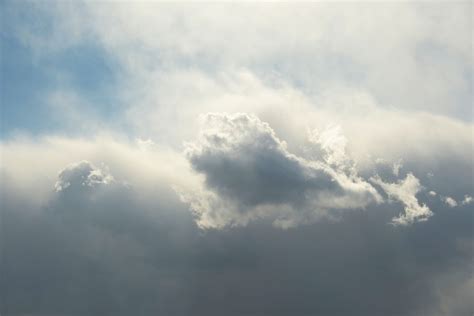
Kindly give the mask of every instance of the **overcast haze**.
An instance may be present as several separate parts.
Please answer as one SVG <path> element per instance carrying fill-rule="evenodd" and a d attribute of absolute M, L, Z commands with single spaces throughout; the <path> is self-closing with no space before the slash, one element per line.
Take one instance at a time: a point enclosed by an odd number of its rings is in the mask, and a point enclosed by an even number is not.
<path fill-rule="evenodd" d="M 324 316 L 474 316 L 474 226 L 473 2 L 328 2 L 261 3 L 22 1 L 1 1 L 0 223 L 0 315 L 5 316 L 147 315 Z"/>

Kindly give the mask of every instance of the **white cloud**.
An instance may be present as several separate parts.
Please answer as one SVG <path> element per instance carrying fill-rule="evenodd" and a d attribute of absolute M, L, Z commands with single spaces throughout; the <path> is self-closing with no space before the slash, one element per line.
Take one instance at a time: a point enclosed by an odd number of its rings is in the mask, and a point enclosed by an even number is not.
<path fill-rule="evenodd" d="M 447 205 L 452 208 L 457 206 L 459 204 L 454 199 L 448 196 L 441 198 L 443 202 Z"/>
<path fill-rule="evenodd" d="M 466 205 L 471 204 L 474 200 L 472 196 L 466 195 L 465 194 L 463 201 L 461 203 L 462 205 Z"/>
<path fill-rule="evenodd" d="M 185 187 L 193 183 L 194 176 L 188 169 L 188 165 L 181 153 L 159 145 L 147 146 L 143 151 L 143 144 L 126 140 L 117 136 L 103 135 L 90 139 L 59 137 L 49 137 L 37 139 L 19 138 L 3 141 L 0 145 L 2 157 L 2 191 L 13 196 L 21 196 L 24 201 L 36 205 L 41 205 L 47 202 L 56 189 L 60 191 L 71 185 L 87 189 L 91 186 L 97 187 L 112 183 L 127 184 L 132 187 L 142 201 L 153 201 L 160 200 L 161 204 L 182 205 L 170 186 L 179 185 Z"/>
<path fill-rule="evenodd" d="M 189 65 L 214 75 L 233 68 L 250 69 L 263 77 L 282 77 L 312 94 L 338 87 L 362 87 L 373 94 L 383 105 L 408 110 L 421 110 L 459 117 L 469 114 L 470 80 L 464 73 L 472 70 L 470 8 L 468 3 L 372 3 L 363 5 L 342 3 L 254 4 L 226 4 L 116 3 L 112 6 L 101 3 L 70 3 L 60 2 L 53 5 L 36 5 L 39 12 L 47 11 L 57 27 L 49 34 L 40 35 L 35 29 L 22 28 L 22 37 L 40 50 L 52 45 L 67 48 L 74 44 L 93 40 L 125 69 L 125 88 L 138 79 L 140 85 L 145 85 L 143 75 L 173 72 L 177 69 L 189 69 Z M 227 12 L 233 12 L 231 19 Z"/>
<path fill-rule="evenodd" d="M 392 171 L 394 175 L 398 177 L 400 172 L 400 170 L 403 166 L 402 161 L 400 160 L 398 161 L 393 164 Z"/>
<path fill-rule="evenodd" d="M 419 179 L 415 177 L 412 173 L 408 173 L 406 178 L 395 183 L 389 183 L 385 182 L 378 176 L 370 178 L 372 182 L 379 185 L 388 195 L 391 198 L 393 198 L 403 203 L 405 207 L 405 214 L 401 214 L 397 217 L 392 219 L 394 224 L 405 225 L 411 224 L 418 221 L 425 221 L 433 214 L 426 204 L 419 204 L 416 194 L 420 191 L 422 187 L 420 184 Z"/>
<path fill-rule="evenodd" d="M 353 165 L 346 152 L 347 144 L 348 140 L 343 134 L 341 127 L 338 125 L 332 125 L 334 126 L 329 126 L 321 132 L 316 129 L 311 132 L 309 136 L 309 141 L 313 144 L 321 149 L 316 151 L 316 154 L 322 154 L 322 157 L 327 164 L 339 169 L 345 169 L 349 168 Z M 310 147 L 314 151 L 314 146 Z"/>

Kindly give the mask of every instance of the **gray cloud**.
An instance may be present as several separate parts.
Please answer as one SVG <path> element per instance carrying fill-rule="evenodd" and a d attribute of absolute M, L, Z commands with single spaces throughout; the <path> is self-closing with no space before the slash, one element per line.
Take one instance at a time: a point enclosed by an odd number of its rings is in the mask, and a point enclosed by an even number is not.
<path fill-rule="evenodd" d="M 102 169 L 96 167 L 87 161 L 82 161 L 78 163 L 72 164 L 64 169 L 59 173 L 57 182 L 55 184 L 55 189 L 57 192 L 65 190 L 69 188 L 73 189 L 76 187 L 87 187 L 92 188 L 99 185 L 106 185 L 114 182 L 113 176 L 109 174 L 107 170 Z"/>
<path fill-rule="evenodd" d="M 31 204 L 23 202 L 29 197 L 14 195 L 14 180 L 5 177 L 1 193 L 1 213 L 2 225 L 0 233 L 2 250 L 0 297 L 1 301 L 0 314 L 6 315 L 122 315 L 171 310 L 175 313 L 181 310 L 188 310 L 187 304 L 179 304 L 175 297 L 181 296 L 186 283 L 184 276 L 177 275 L 179 270 L 175 265 L 191 261 L 193 238 L 188 235 L 197 231 L 188 211 L 175 198 L 175 204 L 171 206 L 168 199 L 144 200 L 137 188 L 115 180 L 105 166 L 99 168 L 86 160 L 66 166 L 58 173 L 55 184 L 50 186 L 50 195 L 44 204 Z"/>
<path fill-rule="evenodd" d="M 101 140 L 100 145 L 71 143 L 52 149 L 44 144 L 34 151 L 32 145 L 27 160 L 12 159 L 11 148 L 5 151 L 5 167 L 2 171 L 1 209 L 2 221 L 2 252 L 0 294 L 2 315 L 14 316 L 25 315 L 157 315 L 239 315 L 246 314 L 300 315 L 316 314 L 341 315 L 442 315 L 471 316 L 474 306 L 464 293 L 473 287 L 469 277 L 473 258 L 472 211 L 469 205 L 459 205 L 456 212 L 450 212 L 442 201 L 420 191 L 416 196 L 419 205 L 428 204 L 434 216 L 415 225 L 395 226 L 386 224 L 404 208 L 403 203 L 368 203 L 363 211 L 341 212 L 339 222 L 324 218 L 289 230 L 275 229 L 266 218 L 249 220 L 247 225 L 217 230 L 200 230 L 188 209 L 171 190 L 162 189 L 175 181 L 180 185 L 180 165 L 173 167 L 172 178 L 153 169 L 157 164 L 169 168 L 178 156 L 160 160 L 154 149 L 126 145 L 118 146 Z M 252 116 L 241 116 L 243 133 L 251 135 L 257 144 L 283 161 L 307 172 L 309 159 L 292 155 L 264 123 Z M 446 160 L 429 169 L 436 176 L 419 178 L 420 182 L 457 199 L 460 192 L 469 192 L 465 165 Z M 251 153 L 251 145 L 242 146 L 248 138 L 234 132 L 234 126 L 228 132 L 206 131 L 211 135 L 223 134 L 225 141 L 234 136 L 238 141 L 218 142 L 222 147 L 207 147 L 198 141 L 192 144 L 232 160 L 230 155 L 223 155 L 224 148 L 245 148 Z M 25 191 L 16 189 L 19 184 L 28 185 L 23 179 L 38 179 L 40 175 L 48 180 L 49 197 L 40 204 Z M 73 150 L 80 150 L 87 162 L 74 163 L 38 162 L 35 167 L 31 160 L 46 155 L 57 158 L 66 151 L 73 157 L 80 155 Z M 312 159 L 327 167 L 330 151 L 321 150 L 321 133 Z M 408 158 L 403 167 L 417 175 L 427 175 L 426 164 L 415 165 Z M 199 187 L 217 196 L 220 203 L 237 203 L 233 195 L 219 196 L 202 183 Z M 102 174 L 93 186 L 83 185 L 98 169 Z M 338 168 L 333 162 L 330 175 L 350 172 L 346 167 Z M 59 181 L 72 183 L 66 188 L 56 192 L 54 184 Z M 457 196 L 445 188 L 460 185 Z M 214 219 L 228 215 L 215 208 Z M 144 194 L 143 181 L 153 194 Z M 395 177 L 388 163 L 386 175 Z M 96 156 L 86 155 L 89 145 Z M 383 182 L 399 185 L 396 179 L 387 180 Z M 21 176 L 25 169 L 29 174 L 27 178 Z M 400 174 L 403 183 L 408 174 Z M 106 184 L 103 178 L 115 178 Z"/>
<path fill-rule="evenodd" d="M 62 127 L 61 136 L 70 132 L 79 137 L 29 137 L 22 134 L 0 142 L 0 315 L 13 316 L 229 315 L 334 316 L 472 316 L 474 241 L 472 202 L 473 183 L 471 3 L 259 4 L 208 4 L 40 2 L 2 1 L 7 55 L 18 55 L 20 62 L 7 65 L 15 77 L 42 70 L 55 79 L 40 85 L 42 93 L 29 93 L 35 104 L 49 104 L 48 113 L 34 111 L 45 127 L 50 117 Z M 100 58 L 113 70 L 106 87 L 96 85 L 100 78 L 84 73 L 83 64 L 94 65 Z M 199 137 L 195 117 L 209 112 L 256 113 L 252 115 L 207 115 Z M 441 198 L 450 196 L 458 205 L 451 209 Z M 186 146 L 186 158 L 181 151 L 182 140 L 192 140 Z M 98 93 L 89 94 L 92 85 Z"/>
<path fill-rule="evenodd" d="M 310 222 L 322 216 L 331 216 L 330 211 L 363 208 L 372 203 L 380 202 L 381 198 L 375 189 L 354 172 L 344 172 L 342 167 L 344 155 L 339 148 L 326 142 L 319 145 L 325 154 L 311 161 L 290 153 L 285 143 L 278 138 L 270 126 L 253 115 L 243 114 L 206 114 L 203 119 L 203 129 L 198 140 L 187 144 L 186 155 L 194 169 L 205 176 L 205 187 L 200 189 L 200 194 L 183 194 L 183 200 L 189 203 L 199 218 L 198 222 L 201 227 L 217 227 L 244 224 L 253 219 L 264 217 L 273 217 L 275 225 L 283 227 L 294 226 L 302 222 Z"/>

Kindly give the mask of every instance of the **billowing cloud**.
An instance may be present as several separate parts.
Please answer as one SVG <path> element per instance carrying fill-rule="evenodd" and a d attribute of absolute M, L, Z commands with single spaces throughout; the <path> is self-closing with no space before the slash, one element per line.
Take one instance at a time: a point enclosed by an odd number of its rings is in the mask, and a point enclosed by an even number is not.
<path fill-rule="evenodd" d="M 90 162 L 86 161 L 81 161 L 81 162 L 72 164 L 61 171 L 59 174 L 57 182 L 55 184 L 55 189 L 57 192 L 62 191 L 70 187 L 72 188 L 79 187 L 88 187 L 92 188 L 98 185 L 106 185 L 112 183 L 114 180 L 113 176 L 106 170 L 93 166 Z"/>
<path fill-rule="evenodd" d="M 378 185 L 386 192 L 388 196 L 401 202 L 404 206 L 405 213 L 398 216 L 392 219 L 394 224 L 407 225 L 419 221 L 425 221 L 433 214 L 427 205 L 419 203 L 416 194 L 420 191 L 422 187 L 418 178 L 416 178 L 412 173 L 408 173 L 406 178 L 395 183 L 389 183 L 385 182 L 379 177 L 370 178 L 372 182 Z"/>
<path fill-rule="evenodd" d="M 194 169 L 204 175 L 205 183 L 198 193 L 183 193 L 183 200 L 189 203 L 198 217 L 198 224 L 203 227 L 217 227 L 244 224 L 250 220 L 265 217 L 274 218 L 274 224 L 283 227 L 294 226 L 302 222 L 311 222 L 322 216 L 331 216 L 330 210 L 341 210 L 363 208 L 372 203 L 380 202 L 381 198 L 373 187 L 353 172 L 345 172 L 339 168 L 333 168 L 331 164 L 339 166 L 344 163 L 344 154 L 340 148 L 340 139 L 334 137 L 333 133 L 328 132 L 332 137 L 322 136 L 321 148 L 326 154 L 312 161 L 295 155 L 289 152 L 285 143 L 277 137 L 270 126 L 253 115 L 241 114 L 211 114 L 203 116 L 203 128 L 197 141 L 187 144 L 186 155 Z"/>

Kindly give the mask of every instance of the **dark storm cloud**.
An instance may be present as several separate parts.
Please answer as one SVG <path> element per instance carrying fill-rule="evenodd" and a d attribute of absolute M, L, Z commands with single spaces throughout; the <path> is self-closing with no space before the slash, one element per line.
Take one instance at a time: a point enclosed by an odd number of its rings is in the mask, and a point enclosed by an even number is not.
<path fill-rule="evenodd" d="M 472 314 L 473 306 L 466 292 L 472 289 L 472 265 L 473 253 L 472 210 L 467 206 L 448 211 L 441 201 L 430 204 L 435 215 L 425 222 L 403 227 L 387 225 L 391 218 L 397 215 L 402 205 L 392 204 L 371 205 L 364 211 L 346 212 L 340 222 L 322 221 L 288 230 L 276 229 L 262 219 L 241 227 L 203 232 L 194 223 L 192 217 L 179 202 L 171 209 L 161 205 L 159 197 L 154 201 L 141 202 L 132 187 L 122 185 L 116 182 L 84 188 L 72 184 L 65 189 L 54 193 L 49 203 L 40 210 L 26 210 L 21 200 L 8 193 L 8 182 L 2 192 L 2 246 L 1 285 L 2 315 L 196 315 L 398 315 L 446 315 L 467 316 Z M 98 168 L 88 163 L 82 163 L 63 168 L 85 170 L 86 178 Z M 61 173 L 58 180 L 67 178 Z M 456 181 L 452 177 L 442 181 Z M 68 179 L 85 179 L 81 176 Z"/>
<path fill-rule="evenodd" d="M 161 312 L 186 310 L 186 304 L 180 304 L 177 300 L 187 285 L 180 272 L 179 265 L 187 265 L 192 249 L 191 244 L 193 239 L 189 234 L 197 230 L 186 209 L 177 207 L 166 209 L 159 200 L 152 203 L 138 202 L 137 193 L 132 187 L 117 182 L 109 172 L 86 161 L 82 161 L 68 166 L 60 171 L 50 199 L 45 205 L 32 206 L 25 203 L 11 191 L 10 182 L 2 186 L 2 257 L 1 268 L 2 284 L 0 294 L 1 302 L 0 315 L 125 315 Z"/>

